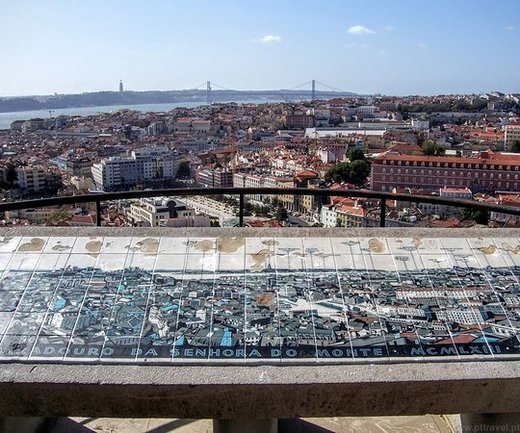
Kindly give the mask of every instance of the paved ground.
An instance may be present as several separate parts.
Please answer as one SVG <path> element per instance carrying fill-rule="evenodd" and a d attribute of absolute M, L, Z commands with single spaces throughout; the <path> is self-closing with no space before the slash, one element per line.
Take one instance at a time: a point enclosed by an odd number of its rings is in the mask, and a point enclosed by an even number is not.
<path fill-rule="evenodd" d="M 427 415 L 425 416 L 388 417 L 338 418 L 311 418 L 299 420 L 280 421 L 279 428 L 279 433 L 416 433 L 458 433 L 457 416 L 447 416 Z M 106 418 L 75 418 L 71 419 L 63 418 L 52 428 L 52 433 L 166 433 L 170 432 L 179 433 L 212 433 L 212 420 L 172 419 L 128 419 Z"/>

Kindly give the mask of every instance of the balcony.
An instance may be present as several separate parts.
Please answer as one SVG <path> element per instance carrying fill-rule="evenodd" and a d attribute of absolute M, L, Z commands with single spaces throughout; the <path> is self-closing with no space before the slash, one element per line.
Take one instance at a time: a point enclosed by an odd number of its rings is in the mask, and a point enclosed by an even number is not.
<path fill-rule="evenodd" d="M 0 414 L 12 417 L 89 416 L 215 418 L 216 431 L 275 431 L 276 418 L 340 416 L 376 416 L 465 413 L 464 425 L 473 428 L 494 422 L 514 424 L 520 393 L 520 315 L 520 240 L 516 229 L 420 229 L 362 228 L 254 229 L 245 227 L 192 229 L 142 228 L 71 228 L 17 227 L 0 229 Z M 101 201 L 133 196 L 208 194 L 207 189 L 133 192 L 90 196 L 100 210 Z M 1 204 L 0 210 L 87 201 L 83 197 Z M 403 196 L 405 200 L 481 207 L 486 205 L 428 197 Z M 239 195 L 242 210 L 245 196 L 258 190 L 215 190 L 216 195 L 231 192 Z M 352 196 L 367 194 L 381 200 L 398 199 L 398 195 L 349 191 Z M 316 195 L 317 191 L 282 189 L 283 194 Z M 318 190 L 319 194 L 341 195 L 346 192 Z M 503 212 L 520 213 L 515 209 L 493 206 Z"/>

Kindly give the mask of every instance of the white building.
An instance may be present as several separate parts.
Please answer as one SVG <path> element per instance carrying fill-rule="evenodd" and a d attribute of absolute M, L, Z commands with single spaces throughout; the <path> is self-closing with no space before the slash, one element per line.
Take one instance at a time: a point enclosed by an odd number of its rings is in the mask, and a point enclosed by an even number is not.
<path fill-rule="evenodd" d="M 30 193 L 35 193 L 44 190 L 46 185 L 46 172 L 42 168 L 38 167 L 23 166 L 16 168 L 17 178 L 17 183 L 20 188 L 21 189 Z"/>
<path fill-rule="evenodd" d="M 194 210 L 188 208 L 181 202 L 168 197 L 154 197 L 152 198 L 141 198 L 139 203 L 131 204 L 130 209 L 126 215 L 128 222 L 134 225 L 138 225 L 148 227 L 166 226 L 169 219 L 174 218 L 194 217 Z"/>
<path fill-rule="evenodd" d="M 92 165 L 92 175 L 95 185 L 100 189 L 109 191 L 120 187 L 129 186 L 134 186 L 138 184 L 147 182 L 174 178 L 181 162 L 182 161 L 167 148 L 159 146 L 152 148 L 135 149 L 130 156 L 124 157 L 111 157 L 100 162 Z"/>
<path fill-rule="evenodd" d="M 330 228 L 338 226 L 337 225 L 337 214 L 336 209 L 334 205 L 330 205 L 321 207 L 320 220 L 324 227 Z"/>

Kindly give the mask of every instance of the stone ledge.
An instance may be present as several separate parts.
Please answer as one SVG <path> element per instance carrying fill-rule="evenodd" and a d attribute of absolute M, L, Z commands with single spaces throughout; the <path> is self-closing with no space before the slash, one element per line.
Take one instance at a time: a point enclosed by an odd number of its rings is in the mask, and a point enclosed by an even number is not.
<path fill-rule="evenodd" d="M 146 417 L 219 418 L 286 418 L 308 416 L 352 416 L 440 414 L 447 413 L 500 413 L 517 411 L 517 403 L 520 398 L 520 362 L 495 362 L 489 361 L 457 364 L 435 363 L 378 365 L 312 366 L 177 367 L 94 365 L 39 365 L 5 364 L 0 373 L 0 414 L 4 416 L 77 416 Z"/>

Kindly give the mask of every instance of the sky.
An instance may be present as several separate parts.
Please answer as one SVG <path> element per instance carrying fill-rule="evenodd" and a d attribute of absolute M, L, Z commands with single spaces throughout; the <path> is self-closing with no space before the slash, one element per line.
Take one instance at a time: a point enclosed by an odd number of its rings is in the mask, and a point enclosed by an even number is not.
<path fill-rule="evenodd" d="M 163 90 L 199 88 L 208 80 L 229 90 L 294 88 L 313 79 L 337 89 L 363 94 L 378 93 L 388 95 L 475 93 L 495 91 L 520 93 L 520 0 L 326 0 L 95 0 L 81 1 L 59 0 L 0 0 L 0 96 L 36 95 L 78 93 L 118 89 L 119 81 L 129 90 Z"/>

